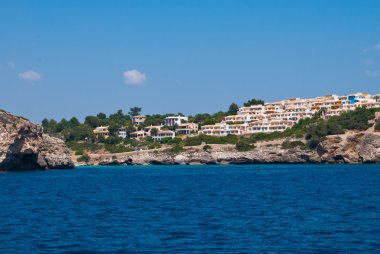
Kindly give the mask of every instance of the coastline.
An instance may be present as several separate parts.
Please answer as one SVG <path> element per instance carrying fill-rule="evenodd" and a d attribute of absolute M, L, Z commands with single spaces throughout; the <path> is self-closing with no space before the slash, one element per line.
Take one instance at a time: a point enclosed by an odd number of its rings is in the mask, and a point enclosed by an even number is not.
<path fill-rule="evenodd" d="M 203 165 L 246 164 L 375 164 L 380 163 L 380 133 L 372 132 L 352 132 L 344 134 L 328 136 L 315 150 L 306 149 L 297 147 L 286 149 L 281 146 L 282 140 L 274 140 L 275 142 L 267 142 L 257 143 L 257 147 L 249 151 L 240 152 L 230 145 L 214 145 L 210 144 L 211 148 L 209 151 L 204 151 L 201 146 L 186 147 L 183 151 L 175 153 L 170 149 L 150 150 L 111 154 L 89 154 L 90 159 L 86 164 L 85 162 L 79 163 L 74 156 L 73 160 L 76 166 L 95 165 Z"/>

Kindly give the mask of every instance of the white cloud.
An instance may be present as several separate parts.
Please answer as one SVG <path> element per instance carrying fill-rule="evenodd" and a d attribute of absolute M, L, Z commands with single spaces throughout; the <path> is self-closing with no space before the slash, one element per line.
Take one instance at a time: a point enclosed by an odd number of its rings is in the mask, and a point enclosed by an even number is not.
<path fill-rule="evenodd" d="M 136 85 L 140 85 L 144 83 L 146 79 L 146 75 L 135 69 L 131 69 L 133 70 L 128 70 L 123 73 L 123 76 L 125 80 L 125 83 L 130 84 Z"/>
<path fill-rule="evenodd" d="M 380 50 L 380 43 L 376 45 L 373 47 L 373 50 L 378 51 Z"/>
<path fill-rule="evenodd" d="M 380 71 L 373 71 L 367 70 L 365 73 L 366 76 L 371 77 L 376 77 L 380 76 Z"/>
<path fill-rule="evenodd" d="M 18 74 L 19 78 L 24 79 L 22 80 L 32 81 L 36 81 L 42 79 L 42 74 L 41 74 L 37 72 L 32 70 L 29 70 Z"/>

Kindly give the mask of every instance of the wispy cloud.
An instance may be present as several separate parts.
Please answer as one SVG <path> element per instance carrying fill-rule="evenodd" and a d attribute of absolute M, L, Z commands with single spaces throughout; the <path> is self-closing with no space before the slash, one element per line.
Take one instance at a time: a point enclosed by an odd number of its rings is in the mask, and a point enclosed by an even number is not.
<path fill-rule="evenodd" d="M 135 85 L 140 85 L 144 83 L 146 79 L 146 74 L 143 73 L 135 69 L 130 69 L 132 70 L 128 70 L 123 73 L 123 76 L 125 80 L 125 83 Z"/>
<path fill-rule="evenodd" d="M 14 69 L 16 66 L 14 62 L 9 62 L 8 64 L 9 68 Z"/>
<path fill-rule="evenodd" d="M 380 75 L 380 71 L 375 71 L 367 70 L 365 73 L 366 76 L 371 77 L 379 77 Z"/>
<path fill-rule="evenodd" d="M 18 77 L 24 80 L 31 81 L 36 81 L 42 79 L 43 75 L 42 74 L 32 70 L 27 70 L 29 71 L 22 72 L 18 74 Z"/>
<path fill-rule="evenodd" d="M 364 49 L 363 52 L 376 51 L 380 51 L 380 43 L 376 44 L 375 46 L 368 48 Z"/>

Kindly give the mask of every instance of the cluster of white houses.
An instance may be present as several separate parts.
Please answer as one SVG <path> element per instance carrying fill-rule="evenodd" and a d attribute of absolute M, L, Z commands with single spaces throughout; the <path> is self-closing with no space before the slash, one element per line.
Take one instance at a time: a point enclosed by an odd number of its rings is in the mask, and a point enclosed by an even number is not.
<path fill-rule="evenodd" d="M 365 93 L 357 93 L 342 96 L 334 95 L 328 95 L 321 97 L 307 99 L 295 98 L 277 102 L 267 103 L 263 105 L 254 105 L 246 107 L 241 107 L 236 115 L 226 116 L 222 122 L 211 125 L 203 125 L 199 131 L 197 123 L 188 123 L 188 117 L 182 116 L 168 116 L 160 126 L 152 126 L 146 127 L 142 130 L 130 133 L 129 138 L 141 138 L 150 136 L 155 140 L 159 140 L 163 138 L 174 138 L 176 134 L 189 134 L 194 133 L 218 136 L 224 136 L 230 134 L 240 135 L 267 132 L 283 131 L 292 126 L 302 119 L 310 117 L 324 108 L 324 116 L 327 118 L 332 116 L 336 116 L 355 109 L 359 107 L 374 108 L 380 107 L 380 94 L 372 95 Z M 93 133 L 106 137 L 109 135 L 108 128 L 102 126 L 95 129 Z M 145 116 L 134 116 L 131 120 L 135 126 L 145 123 Z M 120 137 L 127 138 L 127 133 L 126 128 L 120 128 L 118 134 Z M 162 126 L 176 126 L 176 131 L 162 130 Z M 157 129 L 153 134 L 152 129 Z"/>
<path fill-rule="evenodd" d="M 179 116 L 172 116 L 166 117 L 161 125 L 153 126 L 153 125 L 142 128 L 142 129 L 128 134 L 126 127 L 119 128 L 117 135 L 122 138 L 126 138 L 139 139 L 147 137 L 152 137 L 152 139 L 157 141 L 166 138 L 174 138 L 178 134 L 182 135 L 197 134 L 198 132 L 198 124 L 194 123 L 188 123 L 188 117 L 177 115 Z M 109 133 L 108 126 L 101 126 L 94 129 L 94 133 L 97 139 L 101 137 L 105 138 L 109 138 Z M 145 122 L 146 117 L 140 115 L 138 116 L 133 116 L 132 121 L 133 125 L 137 127 Z M 166 126 L 169 127 L 176 127 L 175 131 L 168 130 L 162 128 Z"/>

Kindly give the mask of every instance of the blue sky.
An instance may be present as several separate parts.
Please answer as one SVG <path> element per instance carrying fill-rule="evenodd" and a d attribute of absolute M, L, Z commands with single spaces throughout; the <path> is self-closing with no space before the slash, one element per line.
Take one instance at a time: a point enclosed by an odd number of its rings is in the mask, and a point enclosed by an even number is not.
<path fill-rule="evenodd" d="M 172 112 L 190 114 L 226 110 L 231 102 L 241 103 L 249 99 L 256 98 L 272 101 L 295 97 L 313 97 L 332 93 L 343 94 L 360 91 L 380 94 L 380 1 L 268 1 L 209 1 L 205 0 L 171 1 L 68 1 L 33 1 L 1 0 L 0 8 L 0 107 L 38 122 L 45 117 L 58 119 L 76 116 L 83 120 L 84 116 L 103 112 L 108 114 L 120 109 L 126 112 L 133 106 L 141 106 L 145 114 Z"/>

